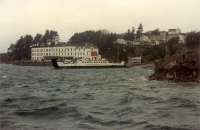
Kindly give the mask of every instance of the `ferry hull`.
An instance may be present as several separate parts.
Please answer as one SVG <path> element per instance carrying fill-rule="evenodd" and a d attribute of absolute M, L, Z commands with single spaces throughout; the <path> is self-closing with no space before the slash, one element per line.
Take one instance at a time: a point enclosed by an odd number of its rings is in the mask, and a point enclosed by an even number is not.
<path fill-rule="evenodd" d="M 122 68 L 127 67 L 125 65 L 121 64 L 116 64 L 102 65 L 59 65 L 57 60 L 56 59 L 52 59 L 52 65 L 56 68 L 64 68 L 68 69 L 72 68 L 76 69 L 83 68 Z"/>

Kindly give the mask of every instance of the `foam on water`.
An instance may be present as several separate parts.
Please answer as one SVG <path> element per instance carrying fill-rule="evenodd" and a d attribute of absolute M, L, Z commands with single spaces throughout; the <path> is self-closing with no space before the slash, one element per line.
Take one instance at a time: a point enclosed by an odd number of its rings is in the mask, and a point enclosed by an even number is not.
<path fill-rule="evenodd" d="M 5 75 L 3 75 L 2 78 L 4 78 L 4 79 L 8 77 Z"/>

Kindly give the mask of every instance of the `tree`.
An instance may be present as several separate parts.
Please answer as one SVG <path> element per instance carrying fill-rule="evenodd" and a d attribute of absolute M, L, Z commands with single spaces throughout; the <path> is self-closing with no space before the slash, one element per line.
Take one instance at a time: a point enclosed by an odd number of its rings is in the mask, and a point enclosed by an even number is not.
<path fill-rule="evenodd" d="M 171 56 L 173 55 L 178 51 L 179 51 L 182 45 L 179 43 L 179 37 L 177 37 L 170 39 L 166 44 L 166 53 Z"/>
<path fill-rule="evenodd" d="M 158 29 L 154 30 L 151 32 L 151 35 L 159 35 L 160 34 L 160 30 Z"/>
<path fill-rule="evenodd" d="M 58 33 L 55 31 L 51 30 L 48 37 L 48 41 L 50 42 L 50 46 L 55 46 L 59 39 Z"/>
<path fill-rule="evenodd" d="M 34 39 L 34 44 L 38 44 L 38 46 L 45 46 L 43 47 L 50 46 L 55 46 L 55 45 L 58 41 L 59 40 L 59 36 L 57 31 L 50 30 L 46 30 L 44 35 L 38 34 L 37 33 Z"/>
<path fill-rule="evenodd" d="M 59 36 L 57 32 L 52 30 L 46 30 L 44 35 L 37 33 L 34 38 L 30 35 L 21 36 L 16 42 L 15 44 L 11 44 L 9 48 L 8 49 L 8 53 L 11 60 L 30 60 L 31 58 L 31 47 L 40 46 L 38 47 L 44 46 L 54 46 L 58 40 Z M 48 44 L 49 42 L 49 45 Z"/>
<path fill-rule="evenodd" d="M 24 35 L 26 36 L 21 36 L 19 40 L 18 39 L 15 45 L 14 46 L 14 50 L 10 53 L 12 54 L 10 54 L 13 59 L 16 60 L 21 60 L 30 59 L 31 57 L 31 46 L 33 43 L 33 39 L 31 35 Z"/>
<path fill-rule="evenodd" d="M 49 37 L 50 33 L 49 35 L 49 30 L 46 30 L 44 35 L 41 40 L 41 46 L 48 46 L 48 41 Z"/>
<path fill-rule="evenodd" d="M 143 26 L 144 25 L 140 24 L 137 31 L 137 39 L 140 39 L 142 35 L 143 31 Z"/>
<path fill-rule="evenodd" d="M 103 33 L 103 32 L 99 30 L 100 31 L 93 31 L 89 30 L 81 33 L 76 33 L 70 38 L 69 43 L 76 46 L 83 46 L 87 43 L 89 43 L 93 45 L 98 47 L 100 52 L 100 55 L 101 53 L 103 57 L 105 57 L 110 60 L 118 60 L 118 59 L 116 51 L 117 52 L 116 44 L 114 44 L 114 41 L 116 41 L 118 37 L 119 39 L 121 36 L 115 33 Z M 120 50 L 122 49 L 121 47 Z"/>
<path fill-rule="evenodd" d="M 41 46 L 41 41 L 43 36 L 41 35 L 43 34 L 38 34 L 38 32 L 34 38 L 33 42 L 33 46 Z"/>
<path fill-rule="evenodd" d="M 142 57 L 143 57 L 144 62 L 148 62 L 153 61 L 159 59 L 163 59 L 165 57 L 166 53 L 165 46 L 164 44 L 159 44 L 161 45 L 149 46 L 145 47 L 143 51 Z"/>
<path fill-rule="evenodd" d="M 131 32 L 129 28 L 127 32 L 128 33 L 125 33 L 123 38 L 126 40 L 135 40 L 135 28 L 133 27 Z"/>
<path fill-rule="evenodd" d="M 200 32 L 191 32 L 187 34 L 186 39 L 186 45 L 187 47 L 192 48 L 200 46 Z"/>
<path fill-rule="evenodd" d="M 133 40 L 135 40 L 135 27 L 132 27 L 132 33 L 131 31 L 132 39 Z"/>

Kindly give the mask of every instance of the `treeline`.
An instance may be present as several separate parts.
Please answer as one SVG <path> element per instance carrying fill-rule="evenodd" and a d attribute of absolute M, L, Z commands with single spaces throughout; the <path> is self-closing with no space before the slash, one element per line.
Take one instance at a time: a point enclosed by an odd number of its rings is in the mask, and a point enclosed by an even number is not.
<path fill-rule="evenodd" d="M 129 29 L 126 33 L 120 34 L 114 33 L 110 33 L 106 31 L 98 30 L 100 31 L 87 31 L 79 33 L 76 33 L 69 39 L 68 44 L 79 46 L 83 46 L 91 44 L 99 48 L 100 54 L 104 57 L 112 61 L 127 61 L 128 57 L 142 56 L 143 62 L 149 62 L 153 61 L 157 59 L 161 59 L 167 56 L 171 56 L 178 53 L 186 48 L 194 48 L 200 46 L 200 32 L 191 32 L 186 35 L 186 44 L 179 44 L 179 38 L 175 37 L 163 44 L 155 45 L 154 46 L 146 44 L 142 44 L 138 45 L 134 45 L 128 42 L 125 44 L 121 44 L 116 42 L 117 39 L 124 39 L 128 41 L 132 41 L 137 39 L 138 37 L 142 35 L 143 28 L 141 24 L 139 28 L 140 31 L 136 31 L 136 34 L 134 28 L 131 32 Z M 56 42 L 59 37 L 57 31 L 50 30 L 46 30 L 44 34 L 36 34 L 34 37 L 30 35 L 21 36 L 16 42 L 15 44 L 11 44 L 8 50 L 8 54 L 9 60 L 31 60 L 31 47 L 55 46 Z M 155 33 L 159 33 L 156 30 Z"/>
<path fill-rule="evenodd" d="M 190 32 L 186 34 L 185 40 L 185 44 L 180 44 L 179 42 L 179 38 L 177 37 L 171 39 L 167 42 L 165 47 L 166 49 L 166 55 L 169 56 L 178 55 L 182 53 L 184 53 L 191 50 L 196 49 L 200 49 L 200 32 Z"/>
<path fill-rule="evenodd" d="M 39 34 L 39 33 L 34 36 L 36 37 L 34 37 L 30 35 L 21 36 L 16 42 L 15 44 L 11 44 L 9 48 L 8 49 L 8 55 L 9 59 L 7 60 L 30 60 L 31 58 L 31 47 L 35 47 L 50 46 L 54 46 L 56 42 L 57 39 L 58 41 L 58 33 L 56 31 L 50 30 L 45 30 L 47 31 L 43 34 Z"/>
<path fill-rule="evenodd" d="M 93 45 L 98 47 L 101 55 L 112 61 L 127 61 L 129 57 L 142 56 L 144 62 L 149 62 L 154 60 L 157 59 L 163 58 L 165 55 L 165 45 L 163 44 L 154 46 L 146 44 L 136 45 L 134 45 L 130 43 L 124 44 L 116 43 L 116 40 L 119 39 L 131 40 L 130 41 L 137 39 L 140 34 L 141 36 L 140 32 L 138 32 L 135 34 L 133 30 L 132 33 L 129 29 L 128 32 L 123 34 L 109 33 L 108 32 L 106 33 L 103 31 L 87 31 L 80 33 L 76 33 L 70 38 L 69 43 L 69 44 L 81 46 L 85 46 L 85 44 L 87 44 L 92 43 Z"/>
<path fill-rule="evenodd" d="M 115 43 L 113 42 L 115 41 L 119 38 L 123 36 L 120 35 L 115 33 L 110 33 L 102 31 L 87 31 L 80 33 L 76 33 L 70 38 L 68 43 L 77 46 L 85 46 L 91 44 L 99 48 L 100 54 L 102 54 L 102 56 L 108 58 L 110 60 L 117 60 L 124 57 L 122 56 L 125 55 L 125 52 L 121 49 L 125 47 L 122 45 L 118 45 Z M 116 56 L 119 55 L 121 56 Z"/>
<path fill-rule="evenodd" d="M 199 48 L 200 46 L 200 32 L 191 32 L 187 34 L 186 41 L 186 46 L 189 48 Z"/>
<path fill-rule="evenodd" d="M 186 34 L 185 44 L 179 43 L 179 37 L 175 37 L 171 39 L 165 43 L 157 45 L 151 46 L 153 45 L 143 44 L 141 42 L 141 45 L 123 44 L 119 44 L 115 42 L 117 39 L 121 38 L 127 40 L 133 40 L 137 39 L 140 34 L 132 32 L 130 30 L 126 33 L 122 34 L 110 33 L 106 33 L 102 31 L 87 31 L 80 33 L 76 33 L 70 38 L 69 43 L 75 45 L 81 45 L 83 46 L 88 43 L 91 43 L 99 48 L 100 52 L 102 55 L 110 60 L 115 60 L 113 61 L 122 60 L 127 61 L 127 58 L 130 57 L 138 56 L 142 56 L 143 62 L 149 62 L 153 61 L 157 59 L 162 59 L 167 56 L 171 56 L 187 49 L 196 47 L 200 45 L 200 32 L 191 32 Z M 160 31 L 156 30 L 152 33 L 160 33 L 158 32 Z"/>

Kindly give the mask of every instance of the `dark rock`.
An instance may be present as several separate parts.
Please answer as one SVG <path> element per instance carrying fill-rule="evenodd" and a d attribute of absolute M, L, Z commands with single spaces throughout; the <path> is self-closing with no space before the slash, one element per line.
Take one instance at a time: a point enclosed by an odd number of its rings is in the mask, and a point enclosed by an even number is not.
<path fill-rule="evenodd" d="M 150 80 L 170 80 L 178 82 L 199 82 L 200 77 L 199 76 L 200 68 L 199 70 L 200 64 L 199 59 L 198 50 L 192 50 L 180 55 L 175 55 L 171 57 L 168 57 L 163 60 L 157 61 L 155 63 L 155 70 L 154 74 L 149 77 Z"/>

